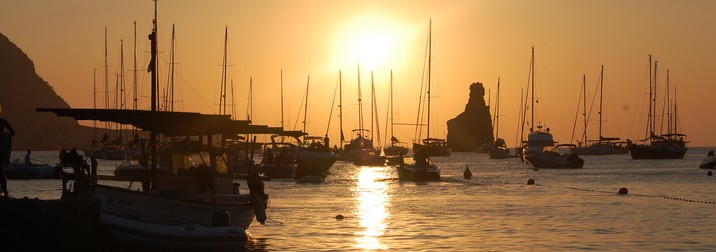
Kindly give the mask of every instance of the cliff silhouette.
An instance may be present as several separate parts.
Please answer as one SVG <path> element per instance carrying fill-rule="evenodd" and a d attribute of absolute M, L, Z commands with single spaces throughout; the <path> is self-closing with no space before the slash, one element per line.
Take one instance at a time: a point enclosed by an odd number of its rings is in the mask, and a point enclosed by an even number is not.
<path fill-rule="evenodd" d="M 39 113 L 34 110 L 39 107 L 52 108 L 70 108 L 67 102 L 58 95 L 49 83 L 42 79 L 35 71 L 34 63 L 22 50 L 9 40 L 4 34 L 0 33 L 0 116 L 5 117 L 17 133 L 13 138 L 13 150 L 17 151 L 26 150 L 57 150 L 59 146 L 70 148 L 74 147 L 81 148 L 90 143 L 92 135 L 92 129 L 78 124 L 75 120 L 67 117 L 58 117 L 54 114 L 45 112 Z"/>
<path fill-rule="evenodd" d="M 489 106 L 486 105 L 485 98 L 485 90 L 482 83 L 477 82 L 470 85 L 469 99 L 464 111 L 453 119 L 448 120 L 447 124 L 448 128 L 447 141 L 453 151 L 474 152 L 483 143 L 491 143 L 494 141 L 492 124 Z"/>

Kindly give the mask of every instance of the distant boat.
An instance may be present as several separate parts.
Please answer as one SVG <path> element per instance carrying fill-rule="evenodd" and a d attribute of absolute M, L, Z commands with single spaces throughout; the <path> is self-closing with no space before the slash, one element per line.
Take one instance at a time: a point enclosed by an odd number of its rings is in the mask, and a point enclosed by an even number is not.
<path fill-rule="evenodd" d="M 512 156 L 503 138 L 499 138 L 499 124 L 500 102 L 500 78 L 498 78 L 497 89 L 496 102 L 494 118 L 495 118 L 495 139 L 494 143 L 490 144 L 490 146 L 487 152 L 490 159 L 502 159 L 512 157 L 517 157 L 513 155 Z"/>
<path fill-rule="evenodd" d="M 649 114 L 648 126 L 647 127 L 648 135 L 646 139 L 640 140 L 641 144 L 635 143 L 627 139 L 627 147 L 633 159 L 682 159 L 688 149 L 684 140 L 685 134 L 678 133 L 677 123 L 678 119 L 676 109 L 676 105 L 670 107 L 669 82 L 669 72 L 667 69 L 666 99 L 667 107 L 669 111 L 667 117 L 668 124 L 667 129 L 667 133 L 659 135 L 655 134 L 656 128 L 656 80 L 658 65 L 658 60 L 653 65 L 654 72 L 652 76 L 652 58 L 649 54 L 650 78 L 650 89 L 649 93 L 650 97 Z"/>
<path fill-rule="evenodd" d="M 428 157 L 437 156 L 451 156 L 451 149 L 445 139 L 435 138 L 430 138 L 430 129 L 431 107 L 431 60 L 432 56 L 431 33 L 431 20 L 428 33 L 427 55 L 427 90 L 426 94 L 427 104 L 426 131 L 427 137 L 419 143 L 413 143 L 413 150 L 414 152 L 420 149 L 426 149 Z M 422 102 L 422 93 L 421 95 L 421 104 Z"/>
<path fill-rule="evenodd" d="M 712 157 L 714 156 L 707 158 L 702 161 L 699 166 L 699 168 L 706 169 L 712 169 L 716 168 L 716 157 Z"/>
<path fill-rule="evenodd" d="M 612 137 L 606 137 L 602 136 L 603 96 L 603 84 L 604 80 L 603 75 L 604 71 L 604 67 L 602 64 L 600 75 L 600 88 L 599 113 L 598 111 L 599 119 L 599 140 L 587 140 L 587 123 L 588 121 L 586 109 L 586 77 L 584 77 L 583 88 L 585 95 L 583 106 L 584 112 L 583 111 L 584 121 L 584 132 L 582 142 L 579 144 L 584 144 L 584 146 L 577 146 L 571 149 L 572 153 L 580 155 L 598 155 L 621 154 L 625 154 L 630 151 L 624 146 L 624 142 L 619 142 L 620 138 Z"/>
<path fill-rule="evenodd" d="M 385 165 L 386 161 L 385 157 L 380 155 L 382 151 L 374 146 L 372 131 L 363 127 L 364 125 L 363 121 L 362 97 L 360 85 L 360 67 L 358 67 L 358 94 L 359 128 L 352 131 L 352 135 L 350 143 L 344 146 L 344 157 L 346 161 L 351 161 L 356 165 L 370 166 L 377 165 L 375 166 Z M 371 104 L 375 103 L 373 97 L 371 100 Z M 372 111 L 370 116 L 373 116 Z"/>
<path fill-rule="evenodd" d="M 535 87 L 534 80 L 534 47 L 532 47 L 532 54 L 530 68 L 530 77 L 531 85 L 528 86 L 528 90 L 532 89 L 532 104 L 530 108 L 531 112 L 531 122 L 530 133 L 523 145 L 523 161 L 528 164 L 536 168 L 582 168 L 585 162 L 574 153 L 563 154 L 558 151 L 558 147 L 566 145 L 556 145 L 549 128 L 542 130 L 543 126 L 539 125 L 534 130 L 534 107 L 535 103 L 534 98 L 534 91 Z M 555 147 L 550 149 L 547 147 Z"/>

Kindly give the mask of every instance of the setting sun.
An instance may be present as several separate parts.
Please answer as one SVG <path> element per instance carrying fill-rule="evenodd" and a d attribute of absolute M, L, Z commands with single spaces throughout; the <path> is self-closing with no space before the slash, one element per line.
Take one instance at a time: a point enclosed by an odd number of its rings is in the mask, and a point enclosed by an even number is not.
<path fill-rule="evenodd" d="M 407 45 L 411 44 L 412 36 L 407 28 L 394 21 L 382 17 L 373 16 L 369 17 L 358 18 L 346 24 L 338 33 L 334 43 L 333 58 L 331 68 L 335 68 L 336 64 L 340 66 L 355 66 L 356 62 L 362 67 L 369 70 L 375 70 L 379 68 L 390 68 L 402 63 L 398 61 L 405 52 Z"/>

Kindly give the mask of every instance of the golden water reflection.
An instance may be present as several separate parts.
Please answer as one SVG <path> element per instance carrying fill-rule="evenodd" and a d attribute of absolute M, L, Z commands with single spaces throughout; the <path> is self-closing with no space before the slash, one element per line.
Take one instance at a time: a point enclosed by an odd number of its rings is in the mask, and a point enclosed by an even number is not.
<path fill-rule="evenodd" d="M 387 179 L 390 178 L 390 174 L 386 167 L 363 167 L 358 174 L 358 179 L 356 188 L 358 205 L 358 215 L 360 226 L 365 229 L 355 233 L 356 237 L 357 247 L 367 250 L 388 249 L 386 245 L 381 242 L 381 238 L 384 234 L 387 226 L 386 220 L 389 216 L 387 209 L 390 203 L 390 197 L 388 194 L 388 188 Z"/>

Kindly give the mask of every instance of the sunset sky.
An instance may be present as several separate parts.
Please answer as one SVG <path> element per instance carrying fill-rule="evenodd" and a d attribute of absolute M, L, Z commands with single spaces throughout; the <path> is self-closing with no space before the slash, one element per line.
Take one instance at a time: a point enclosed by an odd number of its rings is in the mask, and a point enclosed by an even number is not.
<path fill-rule="evenodd" d="M 331 108 L 340 70 L 343 74 L 344 133 L 358 127 L 357 66 L 361 67 L 361 82 L 365 118 L 370 118 L 370 70 L 374 71 L 381 134 L 385 134 L 390 70 L 393 76 L 396 122 L 415 124 L 429 23 L 432 18 L 433 129 L 431 136 L 444 137 L 447 130 L 445 122 L 463 111 L 468 98 L 468 88 L 471 83 L 482 82 L 495 100 L 497 78 L 501 78 L 502 93 L 500 134 L 511 148 L 515 145 L 520 93 L 527 85 L 531 46 L 535 47 L 537 97 L 539 101 L 535 120 L 551 128 L 556 139 L 562 143 L 570 143 L 583 76 L 587 77 L 589 103 L 595 95 L 601 64 L 605 67 L 604 136 L 641 139 L 645 136 L 648 93 L 648 55 L 659 61 L 659 112 L 664 98 L 666 69 L 670 69 L 670 83 L 677 91 L 679 130 L 687 135 L 691 146 L 716 146 L 714 110 L 716 43 L 716 1 L 609 0 L 483 1 L 347 1 L 315 0 L 240 1 L 230 0 L 194 1 L 158 1 L 161 87 L 167 84 L 172 23 L 176 25 L 176 111 L 218 113 L 224 41 L 224 29 L 228 27 L 228 83 L 233 81 L 236 118 L 246 118 L 249 79 L 253 78 L 253 121 L 257 124 L 280 126 L 280 83 L 283 70 L 285 124 L 288 129 L 301 129 L 299 114 L 309 74 L 308 132 L 313 135 L 324 135 L 330 118 L 330 139 L 338 139 L 337 101 Z M 120 70 L 120 40 L 124 40 L 124 60 L 127 107 L 132 107 L 133 21 L 137 23 L 137 61 L 140 109 L 149 109 L 149 76 L 146 71 L 149 58 L 149 40 L 154 4 L 149 0 L 103 1 L 78 0 L 64 1 L 4 1 L 0 2 L 0 32 L 6 35 L 34 61 L 37 72 L 74 108 L 93 108 L 93 70 L 98 91 L 104 92 L 104 29 L 108 31 L 108 84 L 112 93 Z M 396 136 L 407 143 L 413 140 L 415 127 L 396 126 Z M 589 130 L 590 139 L 596 138 L 597 116 L 595 103 Z M 98 107 L 104 108 L 104 94 L 97 94 Z M 576 135 L 581 135 L 582 128 L 578 126 Z"/>

